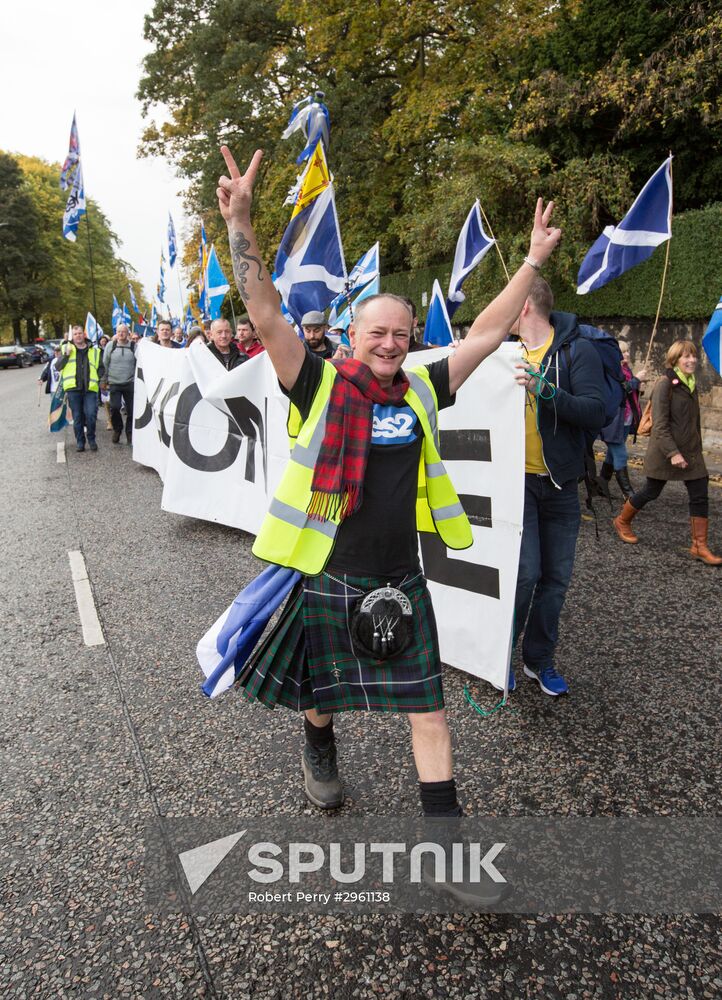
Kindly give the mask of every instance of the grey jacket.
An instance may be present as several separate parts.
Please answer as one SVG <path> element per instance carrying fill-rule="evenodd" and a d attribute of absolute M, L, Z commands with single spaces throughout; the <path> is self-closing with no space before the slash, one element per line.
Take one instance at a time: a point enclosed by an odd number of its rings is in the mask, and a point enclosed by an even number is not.
<path fill-rule="evenodd" d="M 136 360 L 133 349 L 132 344 L 122 345 L 114 341 L 111 341 L 106 345 L 103 358 L 107 382 L 111 385 L 118 385 L 130 382 L 134 379 Z"/>

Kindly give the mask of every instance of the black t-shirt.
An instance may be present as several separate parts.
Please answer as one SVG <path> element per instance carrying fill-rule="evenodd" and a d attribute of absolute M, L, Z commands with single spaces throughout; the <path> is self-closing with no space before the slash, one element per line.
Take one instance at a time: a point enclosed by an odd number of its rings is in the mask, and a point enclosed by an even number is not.
<path fill-rule="evenodd" d="M 404 403 L 398 406 L 374 404 L 372 438 L 363 487 L 363 500 L 360 510 L 340 524 L 327 570 L 359 575 L 401 578 L 418 566 L 418 539 L 416 525 L 416 506 L 419 462 L 423 443 L 423 430 L 412 409 Z M 320 357 L 308 351 L 299 376 L 290 394 L 284 390 L 306 420 L 321 379 L 323 362 Z M 454 404 L 455 397 L 449 394 L 448 357 L 426 366 L 441 409 Z"/>

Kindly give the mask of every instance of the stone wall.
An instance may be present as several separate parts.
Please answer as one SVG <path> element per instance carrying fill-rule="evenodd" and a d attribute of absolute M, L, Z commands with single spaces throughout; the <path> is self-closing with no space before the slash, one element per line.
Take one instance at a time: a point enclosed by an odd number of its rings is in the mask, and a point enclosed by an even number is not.
<path fill-rule="evenodd" d="M 700 344 L 707 324 L 700 321 L 681 322 L 665 320 L 659 322 L 651 353 L 648 373 L 652 378 L 651 387 L 656 377 L 664 371 L 664 356 L 669 346 L 677 339 L 692 339 L 698 350 L 698 363 L 696 375 L 700 395 L 701 417 L 704 449 L 722 452 L 722 380 L 709 361 Z M 644 363 L 653 325 L 651 320 L 606 319 L 598 321 L 584 317 L 586 321 L 608 330 L 620 339 L 626 339 L 630 345 L 634 371 Z"/>

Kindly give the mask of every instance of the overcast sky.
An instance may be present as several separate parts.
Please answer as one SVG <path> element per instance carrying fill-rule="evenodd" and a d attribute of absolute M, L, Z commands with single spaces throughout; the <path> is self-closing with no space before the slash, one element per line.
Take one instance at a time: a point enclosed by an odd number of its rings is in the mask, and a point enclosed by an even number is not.
<path fill-rule="evenodd" d="M 100 204 L 121 242 L 120 254 L 135 268 L 148 296 L 157 285 L 161 244 L 166 247 L 167 216 L 172 212 L 179 240 L 182 244 L 185 220 L 181 202 L 182 184 L 170 166 L 160 159 L 138 158 L 136 154 L 143 125 L 139 103 L 135 98 L 143 57 L 150 47 L 142 38 L 143 16 L 152 10 L 153 0 L 128 0 L 106 3 L 77 0 L 72 4 L 52 3 L 48 0 L 20 0 L 4 7 L 0 29 L 0 91 L 3 95 L 0 116 L 0 149 L 62 162 L 66 156 L 73 111 L 77 116 L 86 193 Z M 166 277 L 169 303 L 175 314 L 180 295 L 175 265 L 175 271 Z"/>

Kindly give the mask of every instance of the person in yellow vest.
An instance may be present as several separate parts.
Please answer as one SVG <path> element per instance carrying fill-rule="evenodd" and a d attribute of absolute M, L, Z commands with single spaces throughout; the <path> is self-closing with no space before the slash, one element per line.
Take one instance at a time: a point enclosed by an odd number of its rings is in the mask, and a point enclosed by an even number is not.
<path fill-rule="evenodd" d="M 99 385 L 104 373 L 104 369 L 100 350 L 88 342 L 82 327 L 76 324 L 71 331 L 71 341 L 62 344 L 62 355 L 58 365 L 63 385 L 71 409 L 76 440 L 76 451 L 85 452 L 87 431 L 87 447 L 92 451 L 97 451 L 96 434 L 96 425 L 99 396 Z"/>
<path fill-rule="evenodd" d="M 252 549 L 256 557 L 303 573 L 276 626 L 255 651 L 238 682 L 247 695 L 271 707 L 280 704 L 305 713 L 306 744 L 302 758 L 306 797 L 320 808 L 338 808 L 344 797 L 337 769 L 332 715 L 342 711 L 401 712 L 408 715 L 424 814 L 461 816 L 452 770 L 451 742 L 444 707 L 440 659 L 433 609 L 419 562 L 417 530 L 437 531 L 448 547 L 461 550 L 472 545 L 472 530 L 439 455 L 438 410 L 454 403 L 455 393 L 479 364 L 502 343 L 520 312 L 537 272 L 559 242 L 560 230 L 549 227 L 553 205 L 537 203 L 529 255 L 501 294 L 478 316 L 465 340 L 447 359 L 401 371 L 410 345 L 412 314 L 405 300 L 390 294 L 373 295 L 358 306 L 349 331 L 354 359 L 328 361 L 307 350 L 282 315 L 278 294 L 262 261 L 250 217 L 252 190 L 262 154 L 259 150 L 242 176 L 226 146 L 221 150 L 231 175 L 219 178 L 219 207 L 228 227 L 235 282 L 290 403 L 289 432 L 293 442 L 291 457 Z"/>

